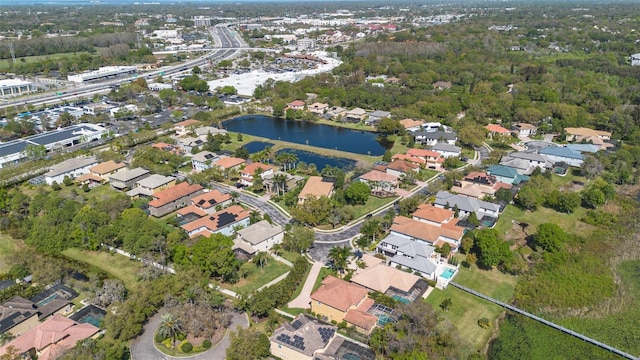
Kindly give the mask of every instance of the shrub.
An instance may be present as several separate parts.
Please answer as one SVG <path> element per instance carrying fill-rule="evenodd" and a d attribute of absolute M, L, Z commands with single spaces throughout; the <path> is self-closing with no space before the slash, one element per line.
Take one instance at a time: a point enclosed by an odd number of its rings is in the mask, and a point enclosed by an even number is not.
<path fill-rule="evenodd" d="M 186 339 L 186 335 L 182 333 L 178 333 L 180 334 L 177 334 L 176 339 L 180 341 L 184 341 Z"/>
<path fill-rule="evenodd" d="M 205 339 L 202 343 L 202 348 L 205 349 L 209 349 L 212 345 L 211 341 L 209 339 Z"/>
<path fill-rule="evenodd" d="M 181 351 L 185 353 L 189 353 L 193 350 L 193 346 L 190 342 L 186 342 L 181 345 Z"/>
<path fill-rule="evenodd" d="M 162 342 L 167 339 L 160 333 L 158 332 L 157 331 L 154 338 L 157 343 L 162 343 Z"/>

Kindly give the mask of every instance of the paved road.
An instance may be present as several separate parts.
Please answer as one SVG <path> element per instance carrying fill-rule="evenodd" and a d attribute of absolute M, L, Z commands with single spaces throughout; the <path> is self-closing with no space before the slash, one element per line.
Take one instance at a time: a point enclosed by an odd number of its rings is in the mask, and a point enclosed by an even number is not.
<path fill-rule="evenodd" d="M 268 214 L 276 224 L 283 226 L 289 222 L 290 218 L 277 209 L 276 207 L 265 201 L 259 198 L 243 193 L 238 189 L 233 188 L 219 183 L 212 182 L 210 185 L 211 187 L 220 191 L 224 193 L 230 193 L 234 191 L 240 194 L 239 201 L 243 203 L 247 204 L 258 209 L 264 213 Z"/>
<path fill-rule="evenodd" d="M 132 359 L 137 360 L 161 360 L 184 359 L 184 357 L 178 358 L 169 356 L 161 352 L 155 348 L 153 338 L 155 330 L 161 322 L 162 313 L 158 312 L 157 314 L 150 318 L 143 330 L 143 334 L 132 341 L 131 347 Z M 239 326 L 246 329 L 249 325 L 247 315 L 233 312 L 231 325 L 224 337 L 216 346 L 203 353 L 189 357 L 190 360 L 224 360 L 226 351 L 230 344 L 230 331 L 234 331 Z"/>

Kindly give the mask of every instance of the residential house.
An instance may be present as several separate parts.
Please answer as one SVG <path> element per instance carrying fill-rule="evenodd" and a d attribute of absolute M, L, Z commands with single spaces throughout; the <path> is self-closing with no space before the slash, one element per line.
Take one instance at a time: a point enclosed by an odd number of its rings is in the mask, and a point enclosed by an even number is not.
<path fill-rule="evenodd" d="M 600 147 L 600 149 L 606 149 L 614 146 L 613 144 L 606 142 L 611 139 L 611 133 L 606 131 L 595 130 L 587 128 L 569 128 L 564 129 L 566 136 L 566 142 L 572 142 L 591 143 Z"/>
<path fill-rule="evenodd" d="M 441 90 L 439 91 L 450 89 L 452 86 L 452 82 L 438 81 L 433 84 L 434 91 L 435 90 Z"/>
<path fill-rule="evenodd" d="M 297 110 L 304 110 L 305 104 L 305 102 L 301 100 L 295 100 L 293 101 L 288 103 L 287 106 L 288 109 Z"/>
<path fill-rule="evenodd" d="M 237 236 L 234 242 L 234 251 L 241 251 L 250 257 L 251 256 L 258 252 L 267 252 L 273 245 L 281 243 L 284 237 L 284 231 L 282 227 L 278 225 L 271 225 L 267 220 L 262 220 L 236 232 Z"/>
<path fill-rule="evenodd" d="M 91 168 L 98 164 L 98 162 L 95 157 L 76 157 L 78 158 L 69 159 L 55 165 L 51 166 L 48 172 L 44 174 L 45 181 L 48 185 L 52 185 L 54 181 L 59 184 L 63 183 L 65 176 L 72 180 L 79 176 L 89 173 Z"/>
<path fill-rule="evenodd" d="M 150 175 L 150 172 L 147 170 L 139 167 L 132 169 L 124 168 L 109 176 L 109 182 L 112 188 L 119 190 L 131 189 L 137 181 L 141 180 Z"/>
<path fill-rule="evenodd" d="M 174 153 L 178 152 L 174 145 L 168 143 L 162 142 L 157 142 L 159 143 L 155 143 L 150 147 L 157 149 L 167 152 L 174 152 Z"/>
<path fill-rule="evenodd" d="M 250 217 L 250 211 L 247 210 L 238 205 L 234 205 L 216 212 L 191 222 L 182 225 L 181 228 L 186 231 L 191 238 L 194 238 L 200 236 L 209 236 L 213 234 L 219 233 L 230 237 L 234 232 L 236 227 L 245 227 L 249 225 Z"/>
<path fill-rule="evenodd" d="M 418 276 L 387 265 L 385 260 L 367 254 L 363 254 L 360 260 L 365 264 L 364 268 L 356 268 L 353 276 L 350 281 L 366 288 L 372 291 L 377 291 L 395 299 L 405 302 L 413 302 L 424 294 L 428 287 L 428 284 Z"/>
<path fill-rule="evenodd" d="M 394 193 L 398 186 L 398 177 L 387 173 L 382 171 L 372 170 L 364 174 L 359 177 L 359 181 L 366 183 L 371 189 L 372 195 L 390 194 Z"/>
<path fill-rule="evenodd" d="M 310 176 L 305 185 L 302 189 L 298 196 L 298 204 L 302 204 L 310 197 L 319 198 L 323 196 L 329 197 L 333 194 L 334 186 L 334 182 L 328 182 L 324 181 L 322 177 L 318 176 Z"/>
<path fill-rule="evenodd" d="M 416 220 L 402 216 L 396 216 L 390 229 L 390 234 L 414 240 L 438 247 L 440 247 L 447 243 L 455 250 L 459 247 L 465 229 L 457 225 L 457 219 L 437 226 L 425 221 Z"/>
<path fill-rule="evenodd" d="M 636 53 L 638 54 L 633 54 L 630 56 L 631 66 L 640 66 L 640 53 Z"/>
<path fill-rule="evenodd" d="M 473 198 L 467 196 L 454 194 L 444 191 L 439 191 L 436 195 L 436 199 L 434 203 L 434 206 L 447 209 L 458 209 L 459 213 L 457 218 L 466 218 L 472 213 L 476 214 L 477 219 L 482 220 L 484 217 L 496 219 L 499 215 L 500 209 L 500 205 Z"/>
<path fill-rule="evenodd" d="M 327 349 L 330 342 L 335 336 L 337 328 L 334 326 L 320 321 L 304 314 L 300 314 L 290 323 L 286 323 L 276 329 L 270 339 L 270 350 L 271 354 L 283 360 L 314 360 L 318 354 Z"/>
<path fill-rule="evenodd" d="M 516 185 L 520 184 L 520 183 L 529 179 L 529 177 L 525 175 L 520 175 L 515 168 L 510 167 L 502 165 L 490 165 L 486 173 L 496 178 L 497 181 L 509 184 Z"/>
<path fill-rule="evenodd" d="M 346 109 L 336 106 L 329 108 L 325 115 L 325 117 L 329 119 L 340 120 L 346 115 Z"/>
<path fill-rule="evenodd" d="M 280 193 L 284 193 L 291 189 L 295 188 L 301 182 L 306 179 L 302 176 L 290 174 L 286 172 L 280 171 L 276 171 L 272 173 L 263 176 L 265 186 L 268 192 L 274 194 Z M 287 179 L 283 183 L 277 184 L 274 179 L 277 179 L 277 176 L 283 176 Z"/>
<path fill-rule="evenodd" d="M 444 158 L 456 157 L 460 157 L 462 153 L 462 149 L 459 147 L 446 143 L 439 143 L 431 147 L 431 150 L 438 152 Z"/>
<path fill-rule="evenodd" d="M 108 160 L 108 161 L 100 163 L 90 168 L 89 169 L 90 173 L 94 174 L 98 176 L 106 181 L 110 179 L 108 178 L 119 170 L 125 167 L 125 163 L 117 163 L 112 160 Z"/>
<path fill-rule="evenodd" d="M 517 136 L 522 137 L 527 137 L 534 136 L 537 132 L 538 128 L 535 126 L 531 124 L 525 123 L 516 123 L 511 126 L 511 129 L 515 132 Z"/>
<path fill-rule="evenodd" d="M 360 122 L 364 120 L 367 114 L 366 110 L 365 110 L 361 108 L 357 107 L 355 108 L 347 111 L 345 115 L 344 120 L 348 122 L 356 123 Z"/>
<path fill-rule="evenodd" d="M 479 199 L 481 199 L 487 196 L 493 197 L 500 188 L 511 189 L 512 185 L 508 183 L 499 182 L 496 178 L 484 172 L 471 172 L 462 179 L 459 184 L 452 187 L 450 191 L 460 194 Z"/>
<path fill-rule="evenodd" d="M 451 210 L 442 208 L 436 207 L 430 204 L 420 204 L 416 210 L 412 215 L 412 218 L 415 220 L 424 222 L 439 227 L 447 224 L 454 225 L 458 222 L 455 218 L 455 212 Z"/>
<path fill-rule="evenodd" d="M 377 323 L 377 317 L 367 313 L 367 312 L 375 302 L 368 297 L 368 290 L 360 285 L 348 282 L 333 276 L 328 276 L 322 281 L 321 285 L 316 291 L 311 294 L 311 311 L 321 316 L 322 319 L 339 323 L 343 321 L 353 325 L 362 332 L 369 334 Z"/>
<path fill-rule="evenodd" d="M 206 190 L 201 194 L 192 198 L 191 200 L 191 204 L 202 210 L 206 214 L 211 214 L 220 209 L 227 207 L 231 205 L 233 200 L 231 195 L 228 193 L 223 193 L 215 189 L 210 190 Z"/>
<path fill-rule="evenodd" d="M 207 137 L 209 134 L 214 135 L 224 135 L 228 132 L 224 129 L 220 129 L 215 127 L 209 126 L 201 126 L 203 127 L 198 127 L 193 130 L 198 137 Z"/>
<path fill-rule="evenodd" d="M 413 157 L 406 154 L 402 154 L 398 153 L 400 154 L 395 154 L 391 156 L 392 161 L 398 160 L 411 162 L 416 164 L 420 166 L 422 168 L 426 167 L 426 160 L 422 158 L 418 157 Z"/>
<path fill-rule="evenodd" d="M 583 163 L 585 158 L 583 154 L 569 147 L 564 147 L 550 146 L 543 149 L 539 150 L 539 154 L 553 164 L 563 162 L 571 166 L 578 167 Z"/>
<path fill-rule="evenodd" d="M 375 353 L 367 346 L 361 343 L 357 343 L 339 334 L 335 335 L 325 349 L 321 352 L 315 354 L 314 360 L 331 360 L 342 359 L 375 360 Z"/>
<path fill-rule="evenodd" d="M 60 354 L 73 347 L 80 341 L 91 337 L 97 334 L 100 329 L 88 323 L 78 323 L 61 315 L 56 315 L 51 318 L 26 332 L 20 336 L 0 347 L 0 355 L 4 356 L 10 347 L 14 349 L 18 355 L 33 351 L 39 360 L 55 360 Z"/>
<path fill-rule="evenodd" d="M 155 193 L 162 190 L 175 185 L 176 181 L 176 178 L 170 176 L 166 176 L 157 174 L 153 174 L 136 182 L 133 188 L 126 193 L 131 197 L 136 197 L 143 196 L 150 197 Z"/>
<path fill-rule="evenodd" d="M 489 137 L 492 139 L 496 136 L 507 137 L 511 135 L 511 131 L 497 124 L 489 124 L 485 126 L 485 128 L 488 132 Z"/>
<path fill-rule="evenodd" d="M 200 184 L 191 184 L 184 182 L 155 193 L 152 195 L 153 199 L 148 204 L 149 214 L 155 217 L 160 217 L 185 206 L 189 204 L 190 199 L 202 193 L 204 189 Z"/>
<path fill-rule="evenodd" d="M 408 269 L 418 275 L 430 280 L 436 280 L 436 273 L 439 265 L 445 264 L 440 255 L 433 246 L 400 236 L 391 234 L 380 241 L 376 248 L 377 252 L 388 257 L 390 267 L 397 267 L 401 269 Z"/>
<path fill-rule="evenodd" d="M 405 130 L 409 132 L 413 132 L 422 130 L 422 126 L 425 122 L 422 120 L 416 120 L 407 118 L 399 121 L 401 125 Z"/>
<path fill-rule="evenodd" d="M 425 160 L 425 166 L 430 169 L 439 170 L 443 169 L 442 165 L 444 162 L 444 157 L 441 156 L 441 153 L 433 150 L 411 148 L 407 150 L 406 154 L 411 157 Z M 446 144 L 448 146 L 452 146 L 447 144 Z"/>
<path fill-rule="evenodd" d="M 502 165 L 514 168 L 520 175 L 530 175 L 534 170 L 537 167 L 544 171 L 551 168 L 553 164 L 536 152 L 526 151 L 519 151 L 517 152 L 512 152 L 502 157 L 500 163 Z"/>
<path fill-rule="evenodd" d="M 99 176 L 92 173 L 89 173 L 81 175 L 75 179 L 76 183 L 77 183 L 84 186 L 86 184 L 89 188 L 93 188 L 102 184 L 106 181 L 105 180 Z"/>
<path fill-rule="evenodd" d="M 594 154 L 601 150 L 600 146 L 592 144 L 573 143 L 565 145 L 565 147 L 577 151 L 583 154 L 587 153 Z"/>
<path fill-rule="evenodd" d="M 368 114 L 368 118 L 365 121 L 365 125 L 373 126 L 378 124 L 382 119 L 391 117 L 391 113 L 387 111 L 376 110 Z"/>
<path fill-rule="evenodd" d="M 325 103 L 322 103 L 316 102 L 314 103 L 308 107 L 308 110 L 313 113 L 321 116 L 325 114 L 325 112 L 329 110 L 329 105 Z"/>
<path fill-rule="evenodd" d="M 217 154 L 209 151 L 201 151 L 191 157 L 192 167 L 193 171 L 197 173 L 207 170 L 213 167 L 214 163 L 220 158 Z"/>
<path fill-rule="evenodd" d="M 21 335 L 39 324 L 37 307 L 34 303 L 19 296 L 14 296 L 0 305 L 0 334 L 7 332 L 16 337 Z"/>
<path fill-rule="evenodd" d="M 179 138 L 177 139 L 178 145 L 185 153 L 189 154 L 193 153 L 193 149 L 196 148 L 201 148 L 206 142 L 201 138 L 203 137 L 182 137 L 184 138 Z"/>
<path fill-rule="evenodd" d="M 254 178 L 257 172 L 259 173 L 261 178 L 264 179 L 264 176 L 271 174 L 275 171 L 273 166 L 264 164 L 259 162 L 256 162 L 249 165 L 242 169 L 240 173 L 241 177 L 240 178 L 239 183 L 245 186 L 253 186 L 254 182 Z"/>
<path fill-rule="evenodd" d="M 194 119 L 189 119 L 177 123 L 174 125 L 174 129 L 176 133 L 176 135 L 180 136 L 184 136 L 192 132 L 193 130 L 194 129 L 202 124 L 202 122 Z"/>
<path fill-rule="evenodd" d="M 32 302 L 36 305 L 38 312 L 38 319 L 41 321 L 56 315 L 67 315 L 72 312 L 74 304 L 71 301 L 79 295 L 74 290 L 58 281 L 46 286 L 45 289 L 28 300 Z"/>
<path fill-rule="evenodd" d="M 442 130 L 446 132 L 452 132 L 453 130 L 452 128 L 441 124 L 440 122 L 427 122 L 422 125 L 422 130 L 429 132 L 433 132 L 435 131 Z"/>
<path fill-rule="evenodd" d="M 246 160 L 241 158 L 231 157 L 220 157 L 214 164 L 221 169 L 221 170 L 226 171 L 234 169 L 240 169 L 246 162 Z"/>
<path fill-rule="evenodd" d="M 444 143 L 452 145 L 456 145 L 455 144 L 457 140 L 457 135 L 453 132 L 448 132 L 439 130 L 437 131 L 426 131 L 422 130 L 420 131 L 416 131 L 412 134 L 414 138 L 415 143 L 422 144 L 420 145 L 434 146 L 439 143 Z"/>
<path fill-rule="evenodd" d="M 408 161 L 400 160 L 395 160 L 386 165 L 386 173 L 398 177 L 410 173 L 418 173 L 420 169 L 420 166 L 414 163 Z"/>

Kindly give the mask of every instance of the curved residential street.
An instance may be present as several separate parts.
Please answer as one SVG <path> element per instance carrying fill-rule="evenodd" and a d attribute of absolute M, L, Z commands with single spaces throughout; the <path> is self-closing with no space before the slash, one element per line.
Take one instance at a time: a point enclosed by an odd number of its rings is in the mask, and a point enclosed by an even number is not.
<path fill-rule="evenodd" d="M 165 354 L 156 349 L 154 345 L 154 335 L 155 329 L 160 325 L 162 312 L 159 312 L 149 319 L 143 330 L 142 334 L 132 341 L 131 346 L 131 355 L 133 360 L 166 360 L 179 359 L 202 360 L 224 360 L 226 351 L 230 344 L 230 338 L 229 333 L 234 330 L 239 326 L 243 328 L 248 328 L 249 324 L 246 314 L 233 313 L 231 324 L 224 337 L 219 343 L 207 351 L 199 354 L 188 357 L 173 357 Z"/>

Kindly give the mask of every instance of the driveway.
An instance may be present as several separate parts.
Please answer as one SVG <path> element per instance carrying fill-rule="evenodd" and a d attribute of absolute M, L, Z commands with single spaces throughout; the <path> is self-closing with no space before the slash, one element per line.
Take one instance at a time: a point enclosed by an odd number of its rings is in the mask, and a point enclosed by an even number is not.
<path fill-rule="evenodd" d="M 232 187 L 213 182 L 210 184 L 211 188 L 216 189 L 224 193 L 230 193 L 234 191 L 240 194 L 238 201 L 249 205 L 258 209 L 264 213 L 269 215 L 276 224 L 283 226 L 289 222 L 290 218 L 284 214 L 274 206 L 260 198 L 255 197 L 244 193 L 239 189 L 232 188 Z"/>
<path fill-rule="evenodd" d="M 154 345 L 154 334 L 155 330 L 159 325 L 161 321 L 162 312 L 160 311 L 151 318 L 144 327 L 142 335 L 133 340 L 131 344 L 131 355 L 133 360 L 166 360 L 179 359 L 202 360 L 225 360 L 226 350 L 230 344 L 230 331 L 233 331 L 239 326 L 246 329 L 249 325 L 246 314 L 233 313 L 231 324 L 224 337 L 216 346 L 202 353 L 188 357 L 175 358 L 165 354 L 156 349 Z"/>
<path fill-rule="evenodd" d="M 310 307 L 311 300 L 310 296 L 314 286 L 315 282 L 324 263 L 319 261 L 315 261 L 310 271 L 306 280 L 303 288 L 299 296 L 294 299 L 288 303 L 288 308 L 305 308 L 305 309 Z"/>

